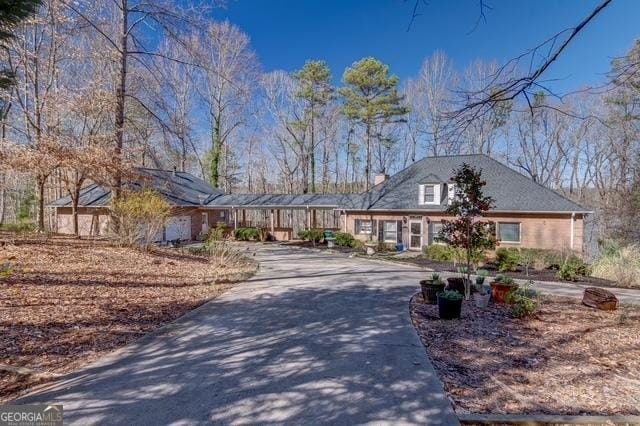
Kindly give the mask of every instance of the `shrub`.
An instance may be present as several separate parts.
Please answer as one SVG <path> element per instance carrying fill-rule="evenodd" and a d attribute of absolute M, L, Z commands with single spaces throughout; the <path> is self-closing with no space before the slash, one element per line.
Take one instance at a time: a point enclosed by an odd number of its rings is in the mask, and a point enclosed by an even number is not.
<path fill-rule="evenodd" d="M 352 234 L 341 232 L 336 232 L 334 233 L 335 239 L 335 244 L 342 247 L 353 247 L 354 245 L 355 239 Z"/>
<path fill-rule="evenodd" d="M 320 229 L 308 229 L 306 230 L 301 230 L 298 232 L 298 236 L 304 240 L 313 242 L 314 244 L 320 242 L 324 237 L 324 231 Z"/>
<path fill-rule="evenodd" d="M 0 231 L 6 231 L 20 233 L 24 233 L 35 232 L 37 228 L 35 224 L 31 222 L 25 221 L 19 221 L 21 222 L 0 225 Z"/>
<path fill-rule="evenodd" d="M 563 258 L 566 256 L 563 256 L 562 252 L 555 250 L 543 250 L 544 264 L 544 268 L 558 270 L 563 262 Z"/>
<path fill-rule="evenodd" d="M 519 250 L 515 248 L 499 248 L 496 252 L 496 262 L 499 272 L 515 271 L 516 270 L 520 260 Z"/>
<path fill-rule="evenodd" d="M 531 290 L 532 283 L 534 282 L 530 281 L 527 284 L 511 291 L 507 294 L 505 299 L 507 303 L 511 304 L 511 313 L 516 318 L 524 318 L 533 314 L 538 306 L 538 297 L 537 292 Z"/>
<path fill-rule="evenodd" d="M 558 278 L 564 281 L 577 281 L 584 277 L 589 275 L 589 265 L 580 258 L 574 255 L 569 255 L 564 261 L 561 265 L 556 275 Z"/>
<path fill-rule="evenodd" d="M 112 208 L 112 228 L 116 237 L 121 244 L 129 246 L 137 245 L 146 251 L 156 239 L 171 215 L 171 207 L 162 195 L 152 189 L 144 189 L 138 192 L 127 190 L 123 191 L 120 197 L 114 201 Z"/>
<path fill-rule="evenodd" d="M 234 239 L 241 241 L 255 241 L 260 239 L 260 229 L 253 227 L 243 227 L 241 228 L 237 228 L 234 232 Z"/>
<path fill-rule="evenodd" d="M 592 271 L 592 276 L 612 280 L 624 286 L 631 287 L 640 287 L 640 246 L 636 245 L 631 245 L 624 247 L 617 246 L 615 249 L 611 247 L 605 248 L 601 257 L 593 264 Z"/>
<path fill-rule="evenodd" d="M 495 277 L 494 281 L 506 285 L 514 286 L 516 285 L 514 279 L 511 277 L 499 274 Z"/>
<path fill-rule="evenodd" d="M 448 245 L 440 244 L 433 244 L 423 247 L 423 252 L 428 259 L 436 261 L 451 262 L 457 259 L 457 254 L 455 249 Z"/>
<path fill-rule="evenodd" d="M 364 250 L 365 248 L 365 244 L 363 241 L 356 239 L 354 239 L 352 246 L 352 248 L 359 250 Z"/>

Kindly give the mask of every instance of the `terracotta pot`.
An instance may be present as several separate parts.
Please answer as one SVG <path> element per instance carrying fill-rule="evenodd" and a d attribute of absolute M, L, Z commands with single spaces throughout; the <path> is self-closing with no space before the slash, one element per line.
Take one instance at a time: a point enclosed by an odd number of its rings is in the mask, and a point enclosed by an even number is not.
<path fill-rule="evenodd" d="M 461 313 L 462 299 L 456 300 L 446 299 L 439 296 L 437 297 L 438 305 L 439 317 L 442 319 L 455 319 L 460 318 Z"/>
<path fill-rule="evenodd" d="M 490 284 L 492 292 L 492 298 L 495 303 L 506 303 L 506 298 L 507 294 L 514 290 L 518 288 L 517 284 L 505 284 L 495 281 Z"/>
<path fill-rule="evenodd" d="M 430 304 L 437 304 L 437 294 L 445 289 L 445 285 L 443 282 L 435 283 L 431 280 L 422 280 L 420 282 L 422 294 L 424 299 L 425 303 Z"/>

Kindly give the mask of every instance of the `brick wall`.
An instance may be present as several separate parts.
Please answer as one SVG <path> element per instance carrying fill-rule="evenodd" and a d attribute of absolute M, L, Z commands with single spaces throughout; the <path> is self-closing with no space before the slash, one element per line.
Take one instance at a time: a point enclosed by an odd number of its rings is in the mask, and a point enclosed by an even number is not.
<path fill-rule="evenodd" d="M 496 222 L 515 222 L 521 224 L 520 233 L 520 243 L 500 243 L 500 246 L 509 247 L 519 247 L 563 250 L 571 248 L 571 214 L 541 214 L 527 213 L 509 214 L 493 213 L 487 215 L 487 219 Z M 423 245 L 427 245 L 428 237 L 429 222 L 438 222 L 444 219 L 448 219 L 452 217 L 439 213 L 425 214 L 425 212 L 407 213 L 377 212 L 373 214 L 364 212 L 348 213 L 346 230 L 362 241 L 368 240 L 369 236 L 355 234 L 355 219 L 368 220 L 422 220 Z M 574 251 L 583 252 L 584 228 L 584 217 L 580 214 L 576 214 L 574 221 Z M 408 223 L 404 223 L 403 228 L 403 241 L 408 244 Z M 374 229 L 373 240 L 377 240 L 377 234 Z"/>

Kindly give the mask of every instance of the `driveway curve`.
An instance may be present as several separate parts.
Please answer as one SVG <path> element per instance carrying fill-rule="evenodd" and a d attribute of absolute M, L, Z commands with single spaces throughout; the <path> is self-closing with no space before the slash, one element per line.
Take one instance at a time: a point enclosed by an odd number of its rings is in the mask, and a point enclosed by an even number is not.
<path fill-rule="evenodd" d="M 17 403 L 63 403 L 65 424 L 173 424 L 444 424 L 459 423 L 410 321 L 409 298 L 417 289 L 418 271 L 392 265 L 266 244 L 257 248 L 256 257 L 260 262 L 259 273 L 221 297 L 189 313 L 170 325 L 88 366 L 41 393 L 20 399 Z"/>

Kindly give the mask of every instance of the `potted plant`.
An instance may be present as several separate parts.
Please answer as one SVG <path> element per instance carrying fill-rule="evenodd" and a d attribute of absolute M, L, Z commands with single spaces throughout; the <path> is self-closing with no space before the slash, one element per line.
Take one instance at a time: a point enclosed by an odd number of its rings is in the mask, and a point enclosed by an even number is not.
<path fill-rule="evenodd" d="M 447 284 L 447 289 L 452 291 L 456 291 L 465 296 L 465 291 L 467 280 L 466 275 L 467 271 L 466 267 L 458 267 L 457 270 L 460 275 L 459 277 L 451 277 L 447 278 L 448 286 Z"/>
<path fill-rule="evenodd" d="M 484 269 L 478 269 L 476 272 L 476 276 L 475 280 L 477 286 L 483 286 L 487 276 L 488 276 L 488 271 Z"/>
<path fill-rule="evenodd" d="M 487 307 L 491 296 L 491 292 L 482 284 L 476 284 L 476 291 L 473 295 L 474 303 L 476 307 L 483 308 Z"/>
<path fill-rule="evenodd" d="M 461 314 L 461 310 L 463 295 L 457 291 L 445 290 L 437 295 L 438 308 L 439 314 L 440 319 L 455 319 L 459 318 Z"/>
<path fill-rule="evenodd" d="M 506 303 L 506 298 L 509 293 L 517 288 L 518 286 L 511 277 L 500 275 L 498 275 L 490 285 L 493 299 L 497 303 Z"/>
<path fill-rule="evenodd" d="M 445 287 L 445 284 L 437 273 L 433 273 L 430 279 L 420 281 L 421 289 L 422 293 L 425 303 L 430 304 L 437 304 L 437 294 L 443 291 Z"/>

